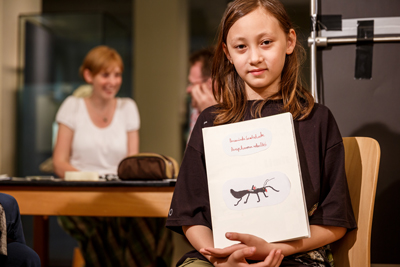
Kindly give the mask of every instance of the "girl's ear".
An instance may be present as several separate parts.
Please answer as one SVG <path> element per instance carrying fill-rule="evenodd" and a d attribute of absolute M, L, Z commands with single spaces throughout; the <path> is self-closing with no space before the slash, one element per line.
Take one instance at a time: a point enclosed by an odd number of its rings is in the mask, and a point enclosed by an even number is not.
<path fill-rule="evenodd" d="M 227 58 L 231 63 L 232 65 L 232 62 L 229 52 L 225 43 L 223 43 L 223 50 Z"/>
<path fill-rule="evenodd" d="M 296 31 L 295 33 L 294 29 L 290 29 L 287 40 L 287 47 L 286 54 L 292 54 L 294 49 L 296 45 L 297 38 L 296 35 Z"/>
<path fill-rule="evenodd" d="M 84 69 L 83 73 L 83 77 L 86 82 L 90 84 L 93 82 L 93 78 L 91 73 L 89 69 Z"/>

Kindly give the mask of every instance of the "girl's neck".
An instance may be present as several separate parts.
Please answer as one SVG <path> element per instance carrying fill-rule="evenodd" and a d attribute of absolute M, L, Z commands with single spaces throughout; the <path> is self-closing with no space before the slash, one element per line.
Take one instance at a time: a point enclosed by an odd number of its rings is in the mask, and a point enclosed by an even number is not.
<path fill-rule="evenodd" d="M 259 90 L 251 88 L 246 85 L 246 89 L 247 97 L 248 100 L 263 100 L 269 98 L 279 92 L 279 90 L 278 88 L 274 90 L 263 90 L 261 89 Z M 272 98 L 275 99 L 277 99 L 277 97 Z"/>

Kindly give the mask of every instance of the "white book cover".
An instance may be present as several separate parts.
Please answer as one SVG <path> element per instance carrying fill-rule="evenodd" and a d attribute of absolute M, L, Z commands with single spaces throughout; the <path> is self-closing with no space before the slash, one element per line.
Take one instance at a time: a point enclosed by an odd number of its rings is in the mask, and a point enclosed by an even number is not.
<path fill-rule="evenodd" d="M 225 232 L 235 232 L 251 234 L 262 238 L 268 242 L 277 242 L 309 237 L 310 233 L 306 203 L 305 199 L 292 116 L 289 112 L 277 115 L 219 126 L 203 128 L 203 135 L 212 221 L 214 245 L 217 249 L 226 247 L 236 243 L 225 238 Z"/>

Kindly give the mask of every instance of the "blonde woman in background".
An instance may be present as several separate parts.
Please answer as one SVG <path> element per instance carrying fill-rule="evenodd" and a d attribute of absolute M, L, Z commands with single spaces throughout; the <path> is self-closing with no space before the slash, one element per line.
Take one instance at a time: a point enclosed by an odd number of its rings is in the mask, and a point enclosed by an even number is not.
<path fill-rule="evenodd" d="M 100 176 L 111 174 L 117 174 L 117 168 L 120 161 L 125 157 L 139 152 L 139 133 L 140 121 L 139 114 L 136 104 L 132 99 L 115 97 L 122 83 L 123 62 L 119 54 L 113 49 L 106 46 L 99 46 L 92 49 L 86 56 L 80 69 L 80 73 L 87 83 L 92 85 L 92 94 L 84 99 L 73 96 L 68 97 L 61 106 L 56 117 L 59 128 L 53 156 L 55 173 L 60 177 L 64 177 L 66 171 L 91 171 L 98 172 Z M 60 224 L 68 233 L 78 241 L 87 266 L 169 266 L 172 256 L 171 235 L 164 227 L 165 220 L 153 218 L 64 217 L 59 217 Z"/>

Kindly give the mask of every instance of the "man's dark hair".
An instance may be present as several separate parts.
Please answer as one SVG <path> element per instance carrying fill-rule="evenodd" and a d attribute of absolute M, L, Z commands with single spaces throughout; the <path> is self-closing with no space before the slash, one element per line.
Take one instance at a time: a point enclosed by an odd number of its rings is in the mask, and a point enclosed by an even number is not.
<path fill-rule="evenodd" d="M 195 63 L 200 62 L 202 63 L 202 70 L 201 68 L 202 76 L 205 78 L 211 77 L 212 65 L 214 54 L 214 48 L 212 47 L 208 47 L 210 48 L 205 48 L 197 51 L 192 54 L 189 59 L 190 66 L 193 66 Z"/>

